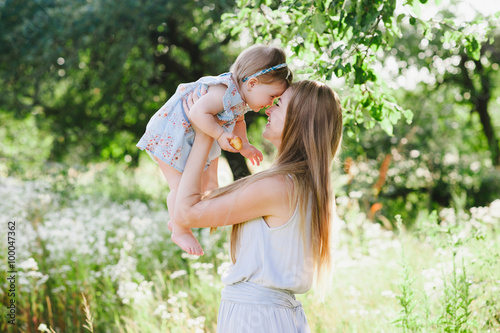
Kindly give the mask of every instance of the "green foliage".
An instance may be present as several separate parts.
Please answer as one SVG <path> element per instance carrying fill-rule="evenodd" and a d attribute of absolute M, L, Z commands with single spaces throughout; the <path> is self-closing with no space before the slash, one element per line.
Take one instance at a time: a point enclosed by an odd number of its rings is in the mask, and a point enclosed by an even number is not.
<path fill-rule="evenodd" d="M 23 119 L 17 119 L 10 113 L 0 110 L 0 122 L 2 125 L 0 128 L 0 174 L 6 174 L 29 178 L 36 174 L 50 155 L 50 152 L 54 138 L 53 135 L 48 134 L 47 128 L 37 125 L 38 114 L 32 114 Z"/>
<path fill-rule="evenodd" d="M 3 92 L 0 99 L 3 110 L 22 119 L 36 113 L 37 125 L 49 130 L 54 137 L 50 159 L 57 160 L 67 157 L 70 161 L 98 159 L 128 160 L 136 164 L 139 151 L 135 146 L 149 119 L 174 91 L 179 83 L 193 81 L 206 74 L 216 75 L 227 70 L 230 62 L 222 50 L 227 42 L 226 36 L 215 31 L 220 22 L 221 13 L 232 8 L 227 1 L 185 1 L 149 0 L 140 2 L 129 0 L 117 4 L 110 0 L 94 1 L 22 1 L 0 1 L 0 86 Z"/>
<path fill-rule="evenodd" d="M 453 265 L 453 272 L 449 284 L 445 284 L 445 293 L 444 302 L 445 300 L 444 312 L 441 318 L 441 322 L 444 327 L 444 331 L 449 333 L 462 332 L 470 332 L 472 331 L 468 328 L 469 318 L 471 314 L 470 306 L 472 302 L 470 291 L 470 287 L 471 283 L 468 279 L 464 263 L 462 263 L 462 274 L 458 275 L 454 256 Z"/>
<path fill-rule="evenodd" d="M 418 323 L 417 318 L 413 312 L 415 307 L 416 302 L 415 293 L 412 286 L 415 281 L 415 279 L 412 275 L 411 269 L 407 260 L 404 255 L 404 251 L 402 251 L 402 282 L 398 286 L 401 294 L 396 296 L 398 300 L 401 307 L 399 317 L 394 323 L 403 329 L 403 332 L 418 332 L 420 327 Z"/>
<path fill-rule="evenodd" d="M 228 267 L 227 234 L 223 229 L 209 237 L 207 228 L 197 233 L 207 254 L 199 259 L 184 254 L 171 242 L 165 225 L 168 215 L 164 205 L 151 203 L 147 205 L 137 200 L 115 202 L 100 190 L 107 186 L 130 193 L 129 181 L 116 184 L 109 173 L 95 178 L 72 172 L 63 176 L 52 174 L 43 180 L 22 181 L 12 178 L 0 178 L 0 213 L 20 217 L 16 232 L 22 235 L 18 260 L 18 329 L 35 333 L 42 323 L 58 332 L 86 332 L 89 315 L 82 303 L 82 291 L 87 300 L 94 331 L 123 332 L 215 332 L 217 307 L 220 299 L 220 273 Z M 433 211 L 422 210 L 414 224 L 416 233 L 405 232 L 400 217 L 396 217 L 401 232 L 395 233 L 368 220 L 356 198 L 339 198 L 335 231 L 335 258 L 331 292 L 322 303 L 314 292 L 298 296 L 304 307 L 312 331 L 328 333 L 332 331 L 392 332 L 398 324 L 402 330 L 433 332 L 482 332 L 499 330 L 497 319 L 499 299 L 496 278 L 499 272 L 500 245 L 497 241 L 500 201 L 496 200 L 488 206 L 462 210 L 449 208 Z M 9 332 L 5 317 L 2 311 L 0 330 Z M 72 195 L 71 188 L 88 187 Z M 8 300 L 7 294 L 0 295 L 3 304 Z M 0 260 L 0 268 L 5 269 L 6 260 Z M 399 272 L 402 278 L 399 283 L 395 279 Z M 5 251 L 5 243 L 1 243 L 0 250 Z M 77 178 L 67 180 L 61 177 Z"/>
<path fill-rule="evenodd" d="M 401 293 L 398 298 L 400 305 L 400 315 L 395 322 L 403 327 L 405 331 L 480 332 L 488 329 L 493 322 L 489 320 L 484 320 L 477 318 L 484 304 L 490 304 L 498 299 L 497 295 L 485 295 L 491 287 L 490 278 L 497 274 L 498 268 L 497 260 L 491 261 L 491 254 L 496 255 L 498 247 L 494 249 L 486 238 L 490 231 L 499 229 L 488 221 L 488 208 L 480 207 L 468 211 L 460 209 L 444 209 L 439 212 L 423 212 L 415 223 L 417 238 L 438 250 L 433 255 L 442 259 L 436 268 L 431 268 L 433 259 L 422 254 L 425 264 L 421 274 L 409 274 L 409 262 L 404 259 L 402 267 L 403 280 L 399 286 Z M 413 237 L 405 232 L 400 234 L 403 256 L 406 257 L 405 250 L 412 247 Z M 497 200 L 489 211 L 497 217 L 500 201 Z M 493 298 L 489 301 L 481 300 L 482 295 Z M 439 303 L 434 302 L 439 298 Z M 490 313 L 485 308 L 485 313 Z"/>
<path fill-rule="evenodd" d="M 429 91 L 428 85 L 422 84 L 407 92 L 401 89 L 397 97 L 405 109 L 412 107 L 416 110 L 412 124 L 401 123 L 394 128 L 392 138 L 380 128 L 374 128 L 369 131 L 358 131 L 354 137 L 344 136 L 343 147 L 340 158 L 347 172 L 338 195 L 360 195 L 364 204 L 363 209 L 368 212 L 374 204 L 379 203 L 382 207 L 374 216 L 374 220 L 382 223 L 391 216 L 401 214 L 406 223 L 411 223 L 422 210 L 433 210 L 449 206 L 466 208 L 484 205 L 498 198 L 498 189 L 500 185 L 500 174 L 491 161 L 485 136 L 481 133 L 482 125 L 476 116 L 471 117 L 467 103 L 457 103 L 457 98 L 461 97 L 459 88 L 442 84 Z M 497 124 L 500 119 L 492 112 L 492 118 Z"/>
<path fill-rule="evenodd" d="M 500 60 L 500 45 L 498 41 L 498 18 L 479 16 L 469 22 L 460 22 L 453 13 L 445 9 L 437 13 L 433 19 L 427 22 L 422 22 L 423 26 L 402 26 L 403 37 L 396 39 L 392 49 L 382 59 L 385 68 L 392 67 L 392 71 L 409 81 L 413 80 L 408 73 L 410 69 L 422 84 L 416 89 L 398 85 L 417 94 L 424 94 L 431 98 L 444 99 L 438 94 L 450 94 L 445 90 L 452 90 L 454 95 L 448 102 L 465 107 L 460 109 L 466 115 L 479 116 L 481 127 L 477 128 L 477 136 L 482 135 L 487 139 L 486 149 L 490 151 L 490 157 L 494 165 L 500 165 L 500 143 L 498 139 L 498 122 L 499 118 L 495 116 L 495 98 L 499 93 L 497 82 L 500 78 L 497 71 Z M 434 112 L 442 112 L 437 108 Z"/>
<path fill-rule="evenodd" d="M 301 77 L 329 80 L 335 77 L 344 79 L 348 88 L 342 97 L 347 135 L 355 138 L 363 128 L 371 129 L 377 124 L 392 136 L 395 126 L 401 118 L 411 123 L 413 106 L 405 107 L 396 99 L 392 84 L 381 77 L 381 73 L 375 68 L 383 55 L 393 51 L 395 43 L 402 38 L 418 40 L 423 36 L 448 53 L 463 50 L 475 58 L 485 42 L 484 33 L 474 28 L 485 22 L 482 18 L 456 27 L 452 16 L 428 21 L 421 18 L 421 4 L 417 1 L 404 1 L 405 14 L 396 14 L 396 1 L 238 1 L 236 11 L 233 4 L 223 1 L 148 0 L 144 2 L 126 1 L 117 6 L 108 0 L 96 1 L 21 1 L 0 2 L 0 85 L 5 92 L 0 98 L 4 111 L 22 118 L 34 113 L 38 127 L 44 128 L 53 139 L 49 160 L 125 159 L 136 166 L 139 152 L 135 145 L 149 118 L 171 95 L 178 83 L 194 80 L 205 74 L 216 74 L 226 71 L 238 50 L 227 46 L 231 40 L 248 33 L 254 41 L 275 42 L 292 51 L 294 56 L 293 66 Z M 412 48 L 410 53 L 405 51 L 400 56 L 419 61 L 420 50 Z M 409 60 L 402 70 L 412 66 Z M 445 59 L 446 54 L 435 53 Z M 408 28 L 413 23 L 415 30 Z"/>
<path fill-rule="evenodd" d="M 334 77 L 343 78 L 350 87 L 349 96 L 344 97 L 345 121 L 349 134 L 357 133 L 356 127 L 362 124 L 367 128 L 372 128 L 377 122 L 388 134 L 392 135 L 394 126 L 402 116 L 410 123 L 412 119 L 412 110 L 401 107 L 394 97 L 394 92 L 379 76 L 374 68 L 378 55 L 390 50 L 396 40 L 404 36 L 402 28 L 408 23 L 418 27 L 424 35 L 429 35 L 435 25 L 432 20 L 426 21 L 420 18 L 420 4 L 415 1 L 406 1 L 402 4 L 412 9 L 410 14 L 395 14 L 396 1 L 369 0 L 357 1 L 298 1 L 286 0 L 280 2 L 238 0 L 239 12 L 224 14 L 223 31 L 229 31 L 232 36 L 238 36 L 245 29 L 256 42 L 275 41 L 290 48 L 299 65 L 298 72 L 308 74 L 308 78 L 314 78 L 328 81 Z M 439 27 L 453 31 L 450 37 L 456 44 L 455 48 L 461 48 L 463 38 L 467 38 L 466 47 L 474 56 L 479 52 L 481 40 L 475 34 L 465 33 L 465 28 L 455 29 L 452 22 L 448 21 Z M 428 1 L 420 1 L 424 4 Z"/>

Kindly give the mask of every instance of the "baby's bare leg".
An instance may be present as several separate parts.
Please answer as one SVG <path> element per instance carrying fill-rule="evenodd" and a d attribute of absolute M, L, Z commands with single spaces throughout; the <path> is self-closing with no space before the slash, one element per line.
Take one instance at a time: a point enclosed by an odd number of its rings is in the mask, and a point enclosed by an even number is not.
<path fill-rule="evenodd" d="M 203 250 L 201 246 L 194 236 L 190 228 L 184 227 L 176 223 L 171 219 L 168 224 L 172 232 L 171 239 L 176 244 L 189 254 L 194 255 L 202 255 L 204 254 Z M 176 207 L 175 206 L 176 189 L 171 191 L 167 197 L 167 204 L 169 212 L 172 212 L 172 207 Z"/>
<path fill-rule="evenodd" d="M 218 162 L 219 158 L 214 158 L 216 159 L 212 160 L 209 166 L 204 172 L 202 178 L 202 185 L 203 191 L 207 191 L 215 189 L 219 187 L 218 182 Z"/>
<path fill-rule="evenodd" d="M 171 220 L 168 223 L 168 228 L 172 231 L 171 240 L 189 254 L 196 255 L 203 255 L 203 250 L 201 246 L 194 236 L 190 228 L 183 227 Z M 170 191 L 169 195 L 167 197 L 167 205 L 170 217 L 172 216 L 175 208 L 175 200 L 178 187 L 182 174 L 177 170 L 163 162 L 157 159 L 163 174 L 169 185 Z"/>

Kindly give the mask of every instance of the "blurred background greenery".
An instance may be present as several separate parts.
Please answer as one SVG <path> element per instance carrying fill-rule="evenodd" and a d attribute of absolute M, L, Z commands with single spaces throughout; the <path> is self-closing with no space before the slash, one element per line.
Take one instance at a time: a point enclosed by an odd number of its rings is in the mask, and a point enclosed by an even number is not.
<path fill-rule="evenodd" d="M 325 80 L 338 90 L 343 102 L 346 126 L 343 147 L 339 160 L 351 178 L 337 192 L 364 192 L 368 204 L 383 202 L 382 212 L 393 216 L 392 205 L 409 212 L 416 203 L 430 207 L 446 206 L 462 197 L 466 206 L 488 203 L 498 196 L 500 155 L 498 136 L 500 125 L 499 75 L 500 43 L 496 41 L 498 16 L 475 13 L 471 2 L 431 3 L 410 1 L 396 9 L 396 1 L 337 2 L 217 1 L 126 1 L 117 5 L 108 1 L 55 1 L 3 1 L 1 15 L 0 71 L 1 171 L 3 176 L 36 177 L 43 175 L 47 166 L 57 163 L 85 168 L 91 163 L 106 162 L 133 168 L 138 167 L 141 154 L 135 145 L 151 115 L 172 95 L 179 83 L 193 81 L 204 75 L 215 75 L 227 71 L 239 51 L 253 42 L 274 42 L 287 49 L 297 77 Z M 251 139 L 272 156 L 272 150 L 259 140 L 262 114 L 249 116 Z M 239 154 L 225 154 L 234 175 L 238 178 L 251 172 Z M 359 162 L 367 168 L 353 174 Z"/>
<path fill-rule="evenodd" d="M 336 196 L 343 198 L 338 205 L 354 199 L 358 211 L 365 214 L 367 220 L 388 230 L 396 229 L 396 214 L 409 229 L 424 217 L 449 206 L 458 211 L 487 205 L 500 197 L 500 76 L 499 7 L 496 1 L 423 0 L 283 1 L 126 0 L 119 2 L 104 0 L 2 0 L 0 6 L 0 182 L 13 178 L 27 182 L 45 180 L 51 193 L 58 193 L 61 206 L 86 195 L 93 195 L 120 204 L 136 199 L 148 205 L 151 210 L 164 209 L 167 187 L 154 163 L 135 147 L 149 119 L 173 93 L 179 83 L 193 81 L 204 75 L 217 75 L 227 71 L 240 51 L 253 43 L 274 43 L 286 49 L 291 67 L 299 79 L 315 79 L 328 83 L 339 93 L 344 109 L 345 130 L 342 148 L 332 169 Z M 240 155 L 227 153 L 220 172 L 221 184 L 261 169 L 250 167 Z M 266 168 L 276 152 L 259 136 L 267 117 L 262 113 L 248 116 L 249 139 L 265 153 Z M 41 217 L 34 211 L 32 223 Z M 61 322 L 58 327 L 72 326 Z"/>

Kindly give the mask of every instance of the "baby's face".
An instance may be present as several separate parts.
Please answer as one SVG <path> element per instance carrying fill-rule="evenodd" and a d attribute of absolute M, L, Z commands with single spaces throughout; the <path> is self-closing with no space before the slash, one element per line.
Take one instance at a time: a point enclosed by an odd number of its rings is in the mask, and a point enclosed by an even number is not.
<path fill-rule="evenodd" d="M 265 107 L 273 105 L 274 100 L 280 96 L 284 93 L 287 87 L 284 82 L 277 82 L 269 84 L 262 83 L 257 80 L 251 80 L 248 82 L 248 86 L 244 92 L 245 98 L 248 105 L 253 111 L 257 112 Z"/>

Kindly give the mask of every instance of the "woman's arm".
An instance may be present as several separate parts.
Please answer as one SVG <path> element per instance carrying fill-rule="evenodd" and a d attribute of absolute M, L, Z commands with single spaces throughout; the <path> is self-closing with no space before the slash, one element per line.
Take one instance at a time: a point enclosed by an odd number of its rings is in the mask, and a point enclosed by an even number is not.
<path fill-rule="evenodd" d="M 245 222 L 258 217 L 269 217 L 268 224 L 273 227 L 286 223 L 292 215 L 294 209 L 290 206 L 285 176 L 276 176 L 264 178 L 249 185 L 218 197 L 201 201 L 201 177 L 213 139 L 205 134 L 198 131 L 184 171 L 182 175 L 176 199 L 176 207 L 173 219 L 181 222 L 185 227 L 215 227 L 235 224 Z"/>

